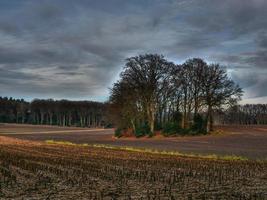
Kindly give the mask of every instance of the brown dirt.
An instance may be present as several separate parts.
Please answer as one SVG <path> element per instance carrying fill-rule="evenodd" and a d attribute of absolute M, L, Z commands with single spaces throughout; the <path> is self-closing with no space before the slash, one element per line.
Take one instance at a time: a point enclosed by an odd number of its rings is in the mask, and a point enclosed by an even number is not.
<path fill-rule="evenodd" d="M 26 125 L 22 126 L 18 125 L 2 125 L 0 128 L 0 134 L 22 139 L 41 141 L 53 139 L 53 140 L 70 141 L 75 143 L 104 144 L 122 146 L 129 146 L 141 148 L 147 148 L 174 151 L 179 151 L 184 153 L 205 154 L 232 155 L 242 156 L 254 159 L 267 159 L 267 126 L 225 126 L 217 127 L 217 130 L 222 130 L 224 134 L 188 137 L 176 137 L 164 138 L 160 137 L 150 138 L 142 138 L 138 139 L 134 138 L 123 138 L 117 139 L 113 137 L 113 129 L 101 130 L 97 130 L 77 128 L 42 126 L 32 126 Z"/>
<path fill-rule="evenodd" d="M 0 199 L 10 199 L 14 200 L 31 199 L 86 199 L 107 200 L 116 199 L 120 200 L 125 199 L 160 199 L 164 200 L 173 199 L 257 199 L 263 200 L 267 198 L 267 163 L 248 161 L 226 161 L 180 157 L 109 149 L 86 147 L 59 145 L 49 145 L 42 142 L 29 141 L 0 136 Z"/>
<path fill-rule="evenodd" d="M 0 133 L 6 133 L 10 134 L 15 133 L 36 133 L 50 131 L 55 131 L 74 130 L 85 130 L 84 128 L 76 127 L 64 127 L 58 126 L 42 125 L 38 125 L 20 124 L 14 124 L 0 123 Z M 87 128 L 86 130 L 88 130 Z"/>

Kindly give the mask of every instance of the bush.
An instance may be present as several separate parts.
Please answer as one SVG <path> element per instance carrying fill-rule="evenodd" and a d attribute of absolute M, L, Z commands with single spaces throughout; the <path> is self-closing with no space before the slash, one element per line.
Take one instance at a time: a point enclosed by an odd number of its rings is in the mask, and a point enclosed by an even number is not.
<path fill-rule="evenodd" d="M 180 131 L 182 130 L 180 126 L 177 122 L 167 122 L 163 127 L 163 135 L 166 136 L 174 135 L 182 132 Z"/>
<path fill-rule="evenodd" d="M 181 129 L 179 133 L 181 135 L 194 135 L 194 132 L 193 134 L 192 129 L 188 128 L 184 129 Z"/>
<path fill-rule="evenodd" d="M 177 111 L 175 112 L 174 112 L 173 116 L 173 120 L 179 124 L 181 124 L 182 120 L 182 113 L 178 111 Z"/>
<path fill-rule="evenodd" d="M 135 136 L 137 137 L 141 137 L 147 135 L 151 136 L 151 133 L 150 128 L 147 123 L 144 123 L 144 124 L 137 126 L 136 125 Z"/>
<path fill-rule="evenodd" d="M 116 136 L 114 137 L 119 137 L 117 138 L 122 137 L 122 131 L 124 131 L 120 128 L 117 128 L 115 131 L 114 135 Z"/>
<path fill-rule="evenodd" d="M 206 120 L 199 114 L 198 114 L 194 116 L 194 122 L 192 128 L 191 126 L 192 133 L 197 134 L 206 134 Z"/>
<path fill-rule="evenodd" d="M 158 123 L 156 123 L 155 126 L 155 131 L 158 131 L 162 130 L 162 124 Z"/>
<path fill-rule="evenodd" d="M 105 129 L 112 128 L 113 128 L 113 124 L 109 123 L 104 126 Z"/>

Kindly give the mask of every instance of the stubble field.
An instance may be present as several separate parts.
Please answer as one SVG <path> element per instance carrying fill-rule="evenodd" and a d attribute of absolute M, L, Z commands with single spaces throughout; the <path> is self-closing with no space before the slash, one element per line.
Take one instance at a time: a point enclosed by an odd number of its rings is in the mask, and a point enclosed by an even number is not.
<path fill-rule="evenodd" d="M 0 199 L 267 199 L 267 164 L 263 162 L 247 161 L 229 161 L 192 158 L 126 151 L 86 146 L 72 145 L 56 145 L 9 138 L 1 136 L 0 139 Z"/>
<path fill-rule="evenodd" d="M 181 149 L 191 144 L 191 149 L 201 153 L 200 148 L 204 152 L 209 153 L 203 141 L 222 140 L 221 144 L 229 137 L 231 141 L 241 134 L 233 131 L 233 127 L 223 128 L 229 132 L 220 136 L 210 136 L 178 138 L 130 139 L 115 139 L 111 137 L 112 130 L 99 130 L 42 126 L 2 125 L 0 140 L 0 199 L 93 199 L 97 200 L 122 199 L 167 199 L 262 199 L 267 199 L 267 161 L 255 161 L 256 157 L 251 160 L 235 160 L 207 159 L 192 157 L 172 155 L 165 155 L 154 153 L 128 151 L 115 148 L 94 147 L 92 144 L 100 143 L 124 146 L 125 142 L 129 146 L 163 149 L 163 147 L 170 147 L 174 148 L 174 144 Z M 245 132 L 249 128 L 244 128 L 242 143 L 246 145 L 255 145 L 253 138 L 266 136 L 264 127 L 250 127 L 251 131 Z M 48 139 L 74 142 L 78 144 L 66 144 L 46 143 Z M 246 154 L 255 155 L 266 156 L 265 152 L 259 151 L 267 146 L 260 148 L 256 154 Z M 238 150 L 246 152 L 240 143 L 236 145 Z M 219 144 L 218 151 L 226 147 Z M 77 143 L 86 143 L 85 146 Z M 196 144 L 195 140 L 201 142 Z"/>

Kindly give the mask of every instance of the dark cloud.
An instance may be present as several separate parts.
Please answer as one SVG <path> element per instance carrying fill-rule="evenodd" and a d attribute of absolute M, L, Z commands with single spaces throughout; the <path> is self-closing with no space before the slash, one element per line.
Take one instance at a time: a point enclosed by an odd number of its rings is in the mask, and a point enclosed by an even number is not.
<path fill-rule="evenodd" d="M 84 99 L 91 97 L 97 99 L 108 95 L 108 89 L 118 76 L 126 57 L 142 53 L 162 53 L 175 62 L 181 62 L 190 57 L 202 57 L 211 62 L 219 62 L 227 66 L 232 76 L 246 90 L 246 98 L 267 96 L 264 86 L 266 79 L 262 74 L 267 74 L 267 29 L 267 2 L 263 0 L 228 0 L 224 1 L 204 0 L 128 0 L 111 0 L 107 1 L 81 0 L 74 1 L 64 0 L 48 0 L 44 1 L 24 0 L 0 1 L 0 94 L 5 95 L 28 97 L 43 97 Z M 253 79 L 249 79 L 249 76 L 253 71 Z"/>
<path fill-rule="evenodd" d="M 237 70 L 238 71 L 233 71 L 232 74 L 233 79 L 237 81 L 240 85 L 246 89 L 245 98 L 251 98 L 262 97 L 266 97 L 267 95 L 266 84 L 267 86 L 267 78 L 266 80 L 267 75 L 267 71 L 257 71 L 253 69 L 247 69 L 247 70 L 241 73 Z"/>

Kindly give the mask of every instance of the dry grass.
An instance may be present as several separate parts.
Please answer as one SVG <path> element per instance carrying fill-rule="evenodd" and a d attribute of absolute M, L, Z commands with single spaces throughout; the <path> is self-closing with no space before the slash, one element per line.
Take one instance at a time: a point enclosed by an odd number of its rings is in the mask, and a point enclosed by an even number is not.
<path fill-rule="evenodd" d="M 209 159 L 222 160 L 242 160 L 244 161 L 249 160 L 248 158 L 240 156 L 232 155 L 228 155 L 222 156 L 214 154 L 205 155 L 189 153 L 183 153 L 176 151 L 163 151 L 155 149 L 141 148 L 137 148 L 128 146 L 124 146 L 120 147 L 121 146 L 116 146 L 101 144 L 90 144 L 90 145 L 86 143 L 81 144 L 77 144 L 70 142 L 66 141 L 62 141 L 46 140 L 45 142 L 48 144 L 68 145 L 75 146 L 81 146 L 85 147 L 87 146 L 101 148 L 118 150 L 122 150 L 136 152 L 149 153 L 153 154 L 166 155 L 178 156 L 185 157 Z"/>

